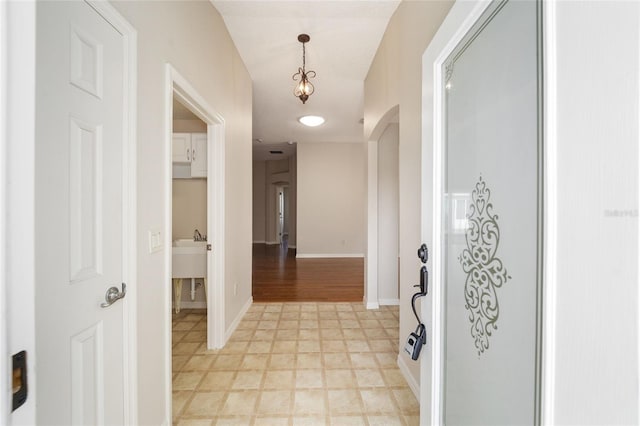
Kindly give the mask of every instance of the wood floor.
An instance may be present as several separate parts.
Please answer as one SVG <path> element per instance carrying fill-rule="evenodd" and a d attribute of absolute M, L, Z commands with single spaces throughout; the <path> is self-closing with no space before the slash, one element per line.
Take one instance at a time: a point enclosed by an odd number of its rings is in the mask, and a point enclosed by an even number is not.
<path fill-rule="evenodd" d="M 364 259 L 358 258 L 295 259 L 295 250 L 279 245 L 253 244 L 253 302 L 359 302 L 363 300 L 364 290 Z"/>

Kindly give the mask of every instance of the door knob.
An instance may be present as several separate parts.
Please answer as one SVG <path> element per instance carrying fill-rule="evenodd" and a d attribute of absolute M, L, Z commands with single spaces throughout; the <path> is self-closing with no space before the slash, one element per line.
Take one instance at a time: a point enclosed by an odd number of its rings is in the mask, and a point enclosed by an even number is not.
<path fill-rule="evenodd" d="M 422 263 L 427 263 L 428 259 L 428 248 L 427 248 L 426 244 L 423 243 L 420 247 L 417 252 L 417 254 Z"/>
<path fill-rule="evenodd" d="M 126 284 L 122 282 L 122 292 L 117 287 L 113 286 L 108 289 L 105 295 L 105 302 L 101 303 L 101 307 L 105 308 L 110 306 L 118 300 L 123 299 L 126 295 Z"/>

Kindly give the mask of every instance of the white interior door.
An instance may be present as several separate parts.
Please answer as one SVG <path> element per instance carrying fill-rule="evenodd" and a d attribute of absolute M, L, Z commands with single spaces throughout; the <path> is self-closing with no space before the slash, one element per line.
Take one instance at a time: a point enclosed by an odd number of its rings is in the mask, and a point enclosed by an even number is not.
<path fill-rule="evenodd" d="M 444 180 L 442 237 L 444 300 L 443 414 L 446 425 L 520 425 L 536 423 L 538 413 L 540 256 L 540 143 L 538 51 L 539 22 L 538 5 L 535 1 L 506 1 L 492 4 L 444 63 Z"/>
<path fill-rule="evenodd" d="M 114 296 L 123 294 L 123 254 L 125 250 L 123 203 L 123 157 L 125 96 L 125 50 L 123 36 L 86 2 L 39 2 L 37 6 L 36 167 L 36 236 L 35 246 L 36 266 L 37 416 L 39 424 L 89 425 L 125 423 L 125 347 L 123 333 L 126 299 L 116 300 L 109 307 L 102 307 L 108 288 L 115 287 Z"/>

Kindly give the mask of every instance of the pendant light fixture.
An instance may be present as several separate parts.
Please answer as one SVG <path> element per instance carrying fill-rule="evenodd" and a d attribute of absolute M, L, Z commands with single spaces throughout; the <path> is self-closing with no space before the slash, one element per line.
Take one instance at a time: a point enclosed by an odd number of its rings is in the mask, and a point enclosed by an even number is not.
<path fill-rule="evenodd" d="M 309 97 L 314 92 L 314 88 L 313 84 L 309 82 L 309 78 L 315 78 L 316 74 L 315 71 L 306 71 L 306 57 L 305 44 L 311 40 L 308 34 L 300 34 L 298 37 L 298 41 L 302 43 L 303 51 L 303 58 L 302 67 L 298 69 L 298 72 L 293 75 L 292 79 L 297 82 L 294 92 L 294 96 L 298 97 L 304 105 Z"/>

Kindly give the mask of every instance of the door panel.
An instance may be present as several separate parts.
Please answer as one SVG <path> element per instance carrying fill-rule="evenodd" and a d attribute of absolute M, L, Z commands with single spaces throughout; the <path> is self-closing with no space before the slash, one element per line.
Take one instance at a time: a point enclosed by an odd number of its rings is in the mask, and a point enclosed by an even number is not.
<path fill-rule="evenodd" d="M 37 3 L 36 160 L 36 232 L 35 257 L 36 261 L 37 417 L 39 424 L 91 425 L 124 423 L 124 381 L 123 300 L 105 308 L 101 307 L 107 289 L 113 286 L 120 288 L 123 280 L 123 179 L 124 41 L 122 36 L 86 2 L 41 2 Z"/>
<path fill-rule="evenodd" d="M 446 424 L 520 425 L 535 423 L 537 408 L 538 347 L 539 235 L 539 207 L 538 26 L 538 5 L 532 1 L 510 1 L 493 3 L 445 62 L 445 155 L 444 240 L 445 317 L 444 416 Z"/>

